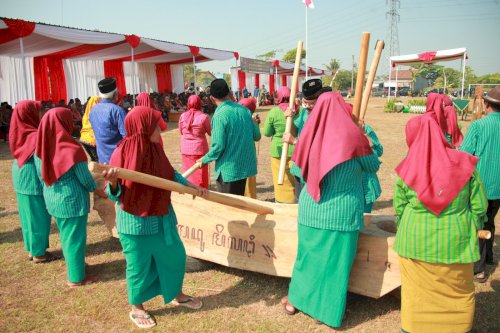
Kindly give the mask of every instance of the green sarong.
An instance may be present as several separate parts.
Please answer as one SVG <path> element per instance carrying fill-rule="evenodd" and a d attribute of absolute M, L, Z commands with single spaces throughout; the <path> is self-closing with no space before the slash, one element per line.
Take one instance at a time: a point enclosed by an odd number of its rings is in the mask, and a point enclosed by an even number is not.
<path fill-rule="evenodd" d="M 119 233 L 119 238 L 122 245 L 123 251 L 126 261 L 126 276 L 128 292 L 128 297 L 130 305 L 139 305 L 159 295 L 163 296 L 165 304 L 169 303 L 181 292 L 185 270 L 186 260 L 186 253 L 182 242 L 179 237 L 177 229 L 174 223 L 167 223 L 160 225 L 158 234 L 150 235 L 132 235 Z"/>
<path fill-rule="evenodd" d="M 288 298 L 291 304 L 301 311 L 331 327 L 340 327 L 345 310 L 348 283 L 350 271 L 356 254 L 358 235 L 359 231 L 345 232 L 314 228 L 298 224 L 298 252 L 289 289 Z"/>
<path fill-rule="evenodd" d="M 19 214 L 25 249 L 31 256 L 35 256 L 37 257 L 44 256 L 49 245 L 49 239 L 51 218 L 45 206 L 45 202 L 42 195 L 27 195 L 16 192 Z"/>
<path fill-rule="evenodd" d="M 69 218 L 63 218 L 55 217 L 56 222 L 60 231 L 60 236 L 63 254 L 66 262 L 67 270 L 67 278 L 69 282 L 76 283 L 83 281 L 86 277 L 85 272 L 85 259 L 87 228 L 87 214 L 82 216 Z"/>

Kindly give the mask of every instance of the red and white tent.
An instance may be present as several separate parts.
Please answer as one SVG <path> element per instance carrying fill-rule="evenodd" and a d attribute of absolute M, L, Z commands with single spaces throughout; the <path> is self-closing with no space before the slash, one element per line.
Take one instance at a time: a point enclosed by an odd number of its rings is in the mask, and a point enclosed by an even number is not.
<path fill-rule="evenodd" d="M 242 71 L 240 68 L 236 67 L 231 68 L 232 91 L 242 91 L 245 86 L 251 93 L 255 87 L 260 87 L 263 83 L 272 92 L 277 90 L 279 86 L 286 86 L 290 87 L 292 83 L 293 72 L 295 64 L 275 59 L 269 62 L 272 73 L 265 74 L 261 73 L 254 73 L 250 71 Z M 317 68 L 309 67 L 308 70 L 308 78 L 320 76 L 327 74 L 333 75 L 333 72 Z M 306 75 L 307 66 L 301 65 L 299 71 L 299 79 L 298 86 L 300 91 L 304 79 Z"/>
<path fill-rule="evenodd" d="M 454 49 L 435 51 L 430 51 L 417 54 L 413 54 L 398 56 L 394 56 L 390 57 L 390 68 L 396 68 L 396 90 L 397 88 L 397 77 L 398 65 L 412 65 L 422 63 L 428 64 L 445 61 L 449 61 L 461 59 L 462 61 L 462 95 L 463 93 L 464 84 L 465 66 L 466 60 L 468 59 L 467 52 L 466 48 L 458 48 Z M 389 77 L 389 87 L 390 85 L 390 75 Z"/>
<path fill-rule="evenodd" d="M 134 93 L 141 91 L 169 91 L 180 92 L 184 90 L 183 64 L 217 60 L 227 60 L 240 57 L 237 52 L 198 47 L 144 38 L 134 35 L 125 35 L 77 29 L 3 18 L 0 21 L 0 100 L 13 103 L 21 99 L 51 100 L 55 101 L 77 97 L 82 98 L 97 94 L 97 82 L 105 77 L 116 76 L 118 88 L 121 94 Z"/>

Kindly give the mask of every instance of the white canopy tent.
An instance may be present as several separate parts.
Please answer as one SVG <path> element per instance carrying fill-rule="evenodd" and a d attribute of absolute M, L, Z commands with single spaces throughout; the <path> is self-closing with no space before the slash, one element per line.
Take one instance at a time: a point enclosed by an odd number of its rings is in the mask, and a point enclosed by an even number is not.
<path fill-rule="evenodd" d="M 122 64 L 124 86 L 128 92 L 134 94 L 142 90 L 158 91 L 159 84 L 166 80 L 157 76 L 166 73 L 158 70 L 156 64 L 168 65 L 169 78 L 165 78 L 172 86 L 172 90 L 179 92 L 184 91 L 183 64 L 196 63 L 213 60 L 227 60 L 240 57 L 237 52 L 212 49 L 174 43 L 135 36 L 84 30 L 16 20 L 0 18 L 0 100 L 12 102 L 28 98 L 33 99 L 39 95 L 39 87 L 36 58 L 62 60 L 59 81 L 65 80 L 64 98 L 85 97 L 97 94 L 97 82 L 104 77 L 106 70 L 106 60 Z"/>
<path fill-rule="evenodd" d="M 398 56 L 394 56 L 390 57 L 390 61 L 389 68 L 396 67 L 396 88 L 394 91 L 394 96 L 396 96 L 397 91 L 398 65 L 410 65 L 422 63 L 426 63 L 427 64 L 445 61 L 450 61 L 460 59 L 462 60 L 462 81 L 461 98 L 463 98 L 464 85 L 465 75 L 465 65 L 468 58 L 466 48 L 458 48 L 454 49 L 435 51 L 431 51 L 417 54 L 413 54 Z M 389 87 L 390 85 L 391 77 L 389 74 Z M 388 98 L 391 96 L 388 94 Z"/>

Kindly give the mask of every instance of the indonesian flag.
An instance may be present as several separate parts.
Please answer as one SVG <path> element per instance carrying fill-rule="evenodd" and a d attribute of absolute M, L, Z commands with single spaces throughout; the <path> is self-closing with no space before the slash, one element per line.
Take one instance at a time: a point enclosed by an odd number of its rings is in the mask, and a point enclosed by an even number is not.
<path fill-rule="evenodd" d="M 305 3 L 306 7 L 311 8 L 315 8 L 314 4 L 312 0 L 302 0 L 303 3 Z"/>

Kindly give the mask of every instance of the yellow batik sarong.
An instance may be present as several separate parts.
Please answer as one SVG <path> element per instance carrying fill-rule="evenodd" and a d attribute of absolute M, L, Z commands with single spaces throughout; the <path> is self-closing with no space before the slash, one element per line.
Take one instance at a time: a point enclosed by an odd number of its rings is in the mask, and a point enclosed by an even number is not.
<path fill-rule="evenodd" d="M 283 203 L 295 203 L 294 186 L 294 176 L 290 172 L 290 159 L 287 160 L 285 172 L 284 181 L 282 185 L 278 185 L 278 178 L 280 163 L 280 158 L 275 158 L 271 157 L 271 165 L 276 202 Z"/>
<path fill-rule="evenodd" d="M 473 263 L 461 264 L 434 264 L 412 259 L 400 257 L 400 263 L 402 283 L 401 292 L 401 328 L 405 331 L 411 333 L 423 332 L 427 333 L 438 332 L 443 333 L 452 332 L 456 333 L 463 332 L 468 332 L 472 329 L 475 307 L 475 300 L 473 278 Z"/>

